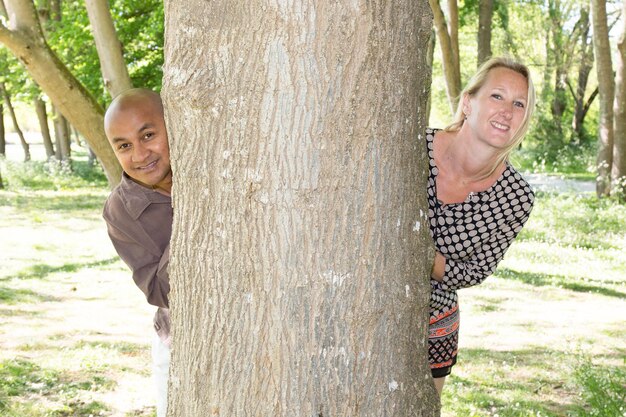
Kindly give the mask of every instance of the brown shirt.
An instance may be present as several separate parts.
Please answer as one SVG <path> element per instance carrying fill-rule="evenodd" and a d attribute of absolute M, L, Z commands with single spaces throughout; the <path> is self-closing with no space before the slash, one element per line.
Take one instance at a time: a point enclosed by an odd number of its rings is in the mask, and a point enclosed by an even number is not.
<path fill-rule="evenodd" d="M 171 235 L 173 216 L 171 197 L 145 187 L 134 182 L 124 173 L 121 182 L 112 192 L 105 202 L 103 217 L 107 224 L 109 236 L 120 257 L 131 269 L 135 283 L 145 293 L 148 303 L 158 307 L 154 320 L 155 329 L 163 341 L 169 345 L 170 324 L 168 307 L 169 279 L 168 273 L 169 255 L 169 242 Z"/>

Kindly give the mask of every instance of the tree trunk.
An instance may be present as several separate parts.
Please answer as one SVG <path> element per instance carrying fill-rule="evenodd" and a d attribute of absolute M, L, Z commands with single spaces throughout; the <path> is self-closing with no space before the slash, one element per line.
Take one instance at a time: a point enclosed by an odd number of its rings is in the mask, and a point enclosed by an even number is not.
<path fill-rule="evenodd" d="M 434 16 L 434 24 L 442 53 L 442 59 L 446 84 L 446 89 L 451 111 L 451 115 L 455 113 L 458 102 L 461 89 L 460 64 L 458 60 L 458 35 L 455 44 L 453 38 L 450 33 L 458 33 L 458 19 L 453 21 L 451 16 L 450 23 L 451 29 L 449 34 L 445 17 L 438 0 L 428 0 Z M 456 0 L 450 0 L 450 3 L 456 4 Z M 451 5 L 450 8 L 455 8 Z"/>
<path fill-rule="evenodd" d="M 480 67 L 480 65 L 490 58 L 492 54 L 491 45 L 492 20 L 493 18 L 493 0 L 481 0 L 479 3 L 479 25 L 477 37 L 478 48 L 477 61 L 477 66 Z"/>
<path fill-rule="evenodd" d="M 54 117 L 53 119 L 55 135 L 56 152 L 56 156 L 57 160 L 62 161 L 68 161 L 71 157 L 70 142 L 68 137 L 69 133 L 67 129 L 67 125 L 63 116 L 55 107 Z"/>
<path fill-rule="evenodd" d="M 429 73 L 432 75 L 432 70 L 434 59 L 434 52 L 436 44 L 436 35 L 434 29 L 431 32 L 429 40 L 426 58 L 426 62 Z M 424 112 L 425 116 L 424 120 L 426 120 L 428 126 L 430 126 L 430 117 L 432 105 L 432 86 L 428 86 L 428 98 L 425 111 Z"/>
<path fill-rule="evenodd" d="M 123 91 L 132 87 L 132 85 L 123 56 L 121 43 L 118 39 L 111 15 L 108 2 L 107 0 L 86 0 L 86 6 L 100 62 L 101 70 L 105 87 L 113 98 Z"/>
<path fill-rule="evenodd" d="M 34 103 L 39 122 L 41 132 L 44 146 L 45 147 L 47 159 L 55 156 L 55 152 L 53 146 L 50 133 L 46 108 L 46 103 L 39 97 L 35 99 Z"/>
<path fill-rule="evenodd" d="M 596 59 L 597 77 L 599 85 L 600 116 L 599 125 L 599 142 L 597 160 L 597 169 L 596 192 L 599 197 L 610 195 L 610 179 L 613 160 L 613 117 L 614 83 L 610 45 L 609 41 L 606 8 L 606 0 L 592 0 L 592 19 L 594 48 Z"/>
<path fill-rule="evenodd" d="M 30 75 L 62 113 L 83 135 L 98 157 L 108 178 L 110 186 L 118 184 L 122 171 L 113 151 L 106 138 L 103 125 L 103 109 L 83 86 L 68 70 L 48 46 L 42 33 L 32 0 L 4 0 L 10 15 L 9 28 L 0 24 L 0 40 L 24 64 Z"/>
<path fill-rule="evenodd" d="M 184 6 L 171 0 L 165 2 L 166 32 L 163 94 L 175 177 L 173 199 L 175 210 L 170 262 L 173 345 L 170 375 L 169 416 L 437 416 L 439 408 L 427 361 L 429 279 L 433 253 L 427 222 L 426 178 L 428 165 L 424 139 L 424 112 L 430 78 L 425 58 L 432 19 L 425 1 L 408 0 L 343 3 L 332 0 L 304 0 L 293 4 L 253 0 L 245 2 L 189 0 Z"/>
<path fill-rule="evenodd" d="M 2 156 L 6 156 L 6 134 L 4 122 L 4 109 L 2 104 L 0 102 L 0 155 Z"/>
<path fill-rule="evenodd" d="M 8 110 L 13 123 L 14 129 L 20 140 L 23 149 L 24 155 L 24 161 L 29 161 L 31 158 L 29 146 L 24 137 L 23 133 L 20 128 L 17 119 L 13 106 L 11 102 L 10 95 L 5 86 L 3 82 L 0 82 L 0 91 L 4 98 L 5 104 Z"/>
<path fill-rule="evenodd" d="M 572 124 L 574 137 L 578 140 L 582 137 L 584 120 L 589 108 L 597 93 L 594 91 L 586 102 L 585 95 L 587 88 L 589 77 L 592 70 L 594 61 L 593 50 L 593 45 L 589 38 L 590 25 L 589 16 L 588 4 L 584 4 L 580 11 L 582 25 L 580 37 L 580 55 L 577 87 L 575 92 L 572 92 L 575 102 L 575 107 Z"/>
<path fill-rule="evenodd" d="M 614 107 L 614 139 L 612 177 L 612 182 L 615 186 L 616 193 L 621 200 L 626 199 L 626 1 L 622 1 L 622 31 L 617 45 L 616 64 L 616 77 Z"/>

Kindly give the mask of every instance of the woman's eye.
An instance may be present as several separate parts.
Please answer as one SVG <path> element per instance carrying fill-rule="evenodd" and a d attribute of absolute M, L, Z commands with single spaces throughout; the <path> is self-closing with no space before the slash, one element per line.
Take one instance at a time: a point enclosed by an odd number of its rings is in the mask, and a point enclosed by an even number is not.
<path fill-rule="evenodd" d="M 513 104 L 516 106 L 520 108 L 524 108 L 525 107 L 524 103 L 517 101 Z"/>
<path fill-rule="evenodd" d="M 499 94 L 494 93 L 493 95 L 492 93 L 492 97 L 499 100 L 500 99 L 503 97 Z"/>

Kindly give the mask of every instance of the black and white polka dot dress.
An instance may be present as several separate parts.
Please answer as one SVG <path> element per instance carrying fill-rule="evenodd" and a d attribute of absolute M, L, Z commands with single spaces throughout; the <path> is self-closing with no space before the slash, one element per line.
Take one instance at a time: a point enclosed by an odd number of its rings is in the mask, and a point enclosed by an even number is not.
<path fill-rule="evenodd" d="M 456 290 L 478 284 L 494 272 L 498 263 L 529 217 L 534 201 L 534 193 L 528 184 L 516 170 L 508 164 L 500 178 L 486 191 L 470 194 L 464 202 L 451 204 L 443 204 L 436 198 L 436 179 L 438 172 L 433 156 L 433 144 L 436 129 L 426 129 L 430 171 L 428 183 L 429 216 L 430 230 L 436 248 L 446 259 L 445 272 L 442 282 L 431 280 L 430 322 L 429 341 L 429 359 L 434 378 L 447 375 L 456 361 L 458 342 L 459 318 L 458 302 Z"/>

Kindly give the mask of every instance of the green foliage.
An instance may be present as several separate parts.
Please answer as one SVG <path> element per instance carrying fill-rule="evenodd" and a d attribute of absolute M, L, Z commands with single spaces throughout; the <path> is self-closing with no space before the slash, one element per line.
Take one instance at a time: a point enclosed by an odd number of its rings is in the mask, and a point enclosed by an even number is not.
<path fill-rule="evenodd" d="M 626 230 L 626 207 L 611 199 L 598 199 L 593 195 L 561 194 L 554 194 L 538 193 L 531 219 L 517 238 L 521 241 L 528 240 L 550 244 L 570 247 L 592 249 L 621 249 L 624 242 L 624 230 Z"/>
<path fill-rule="evenodd" d="M 77 159 L 72 161 L 70 165 L 55 160 L 43 162 L 39 161 L 17 162 L 5 160 L 0 160 L 0 170 L 3 175 L 5 189 L 10 191 L 27 190 L 68 190 L 89 187 L 99 189 L 106 186 L 107 182 L 106 177 L 100 165 L 90 166 L 86 160 Z"/>
<path fill-rule="evenodd" d="M 19 359 L 15 360 L 7 360 L 0 362 L 0 410 L 3 416 L 12 417 L 22 417 L 26 416 L 35 417 L 60 417 L 67 416 L 86 417 L 96 415 L 107 411 L 107 407 L 100 402 L 91 400 L 85 394 L 91 391 L 96 391 L 109 385 L 109 381 L 101 375 L 89 375 L 84 379 L 70 379 L 61 372 L 53 369 L 45 369 L 27 360 Z M 17 397 L 33 399 L 30 401 L 12 401 Z M 44 402 L 36 400 L 43 397 L 49 400 Z"/>
<path fill-rule="evenodd" d="M 111 12 L 121 45 L 133 85 L 160 90 L 162 77 L 164 24 L 163 5 L 161 1 L 153 0 L 119 0 L 110 2 Z M 80 0 L 63 1 L 62 20 L 49 22 L 48 39 L 50 44 L 70 70 L 86 87 L 103 106 L 111 100 L 103 84 L 97 52 L 84 2 Z"/>
<path fill-rule="evenodd" d="M 617 367 L 613 368 L 609 367 L 602 367 L 595 365 L 588 358 L 579 365 L 575 372 L 575 377 L 577 382 L 581 389 L 583 400 L 586 405 L 580 408 L 575 415 L 583 417 L 623 417 L 626 413 L 626 371 Z"/>

